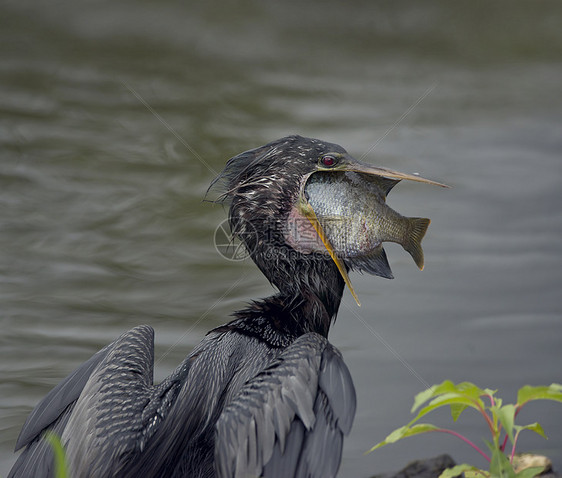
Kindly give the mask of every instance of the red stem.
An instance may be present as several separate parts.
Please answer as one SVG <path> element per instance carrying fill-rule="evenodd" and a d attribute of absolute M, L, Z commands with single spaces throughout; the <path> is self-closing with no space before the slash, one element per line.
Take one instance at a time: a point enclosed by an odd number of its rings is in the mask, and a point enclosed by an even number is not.
<path fill-rule="evenodd" d="M 519 430 L 515 435 L 514 437 L 514 441 L 510 458 L 510 462 L 512 465 L 516 447 L 516 446 L 519 434 Z"/>
<path fill-rule="evenodd" d="M 491 419 L 484 409 L 482 409 L 478 403 L 474 402 L 479 412 L 482 414 L 486 421 L 488 425 L 491 432 L 492 436 L 496 436 L 494 425 Z"/>
<path fill-rule="evenodd" d="M 500 451 L 504 452 L 505 450 L 505 446 L 506 448 L 507 442 L 509 437 L 508 437 L 507 433 L 506 433 L 503 443 L 500 448 Z"/>
<path fill-rule="evenodd" d="M 502 445 L 500 448 L 501 451 L 504 452 L 506 447 L 509 436 L 508 438 L 507 432 L 506 434 Z M 522 405 L 516 405 L 516 407 L 514 415 L 514 419 L 516 418 L 518 414 L 521 409 Z M 512 456 L 511 461 L 513 458 L 513 456 L 515 448 L 515 444 L 514 444 L 512 452 Z"/>
<path fill-rule="evenodd" d="M 462 435 L 454 431 L 440 428 L 441 429 L 434 430 L 441 432 L 450 434 L 460 439 L 466 443 L 474 449 L 479 453 L 489 462 L 491 461 L 490 457 L 483 452 L 480 448 L 471 441 Z"/>

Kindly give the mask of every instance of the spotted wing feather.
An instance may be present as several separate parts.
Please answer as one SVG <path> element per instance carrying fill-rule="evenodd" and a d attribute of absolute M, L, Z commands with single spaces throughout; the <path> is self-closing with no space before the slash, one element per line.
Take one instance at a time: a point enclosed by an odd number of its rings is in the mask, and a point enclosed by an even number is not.
<path fill-rule="evenodd" d="M 17 443 L 17 448 L 27 446 L 10 472 L 9 477 L 51 477 L 53 466 L 52 451 L 42 436 L 42 431 L 51 430 L 61 437 L 67 452 L 67 459 L 71 470 L 80 470 L 81 476 L 96 476 L 96 470 L 103 469 L 104 473 L 120 465 L 119 458 L 139 447 L 148 428 L 145 410 L 149 408 L 154 399 L 151 394 L 153 358 L 153 328 L 141 325 L 124 334 L 87 361 L 50 392 L 37 406 L 30 415 L 23 428 Z"/>
<path fill-rule="evenodd" d="M 318 334 L 310 333 L 300 337 L 290 346 L 266 369 L 250 381 L 242 388 L 237 397 L 223 412 L 216 426 L 216 439 L 215 456 L 218 478 L 261 476 L 330 477 L 336 474 L 340 464 L 343 435 L 349 433 L 355 412 L 355 393 L 349 372 L 337 350 Z"/>

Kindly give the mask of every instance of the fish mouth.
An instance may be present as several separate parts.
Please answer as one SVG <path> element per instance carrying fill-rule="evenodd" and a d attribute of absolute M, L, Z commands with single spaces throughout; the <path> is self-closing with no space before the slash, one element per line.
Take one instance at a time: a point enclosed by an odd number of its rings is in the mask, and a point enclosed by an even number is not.
<path fill-rule="evenodd" d="M 317 238 L 336 265 L 345 283 L 359 307 L 361 304 L 349 278 L 347 271 L 351 268 L 388 278 L 393 277 L 381 242 L 366 255 L 357 254 L 351 257 L 336 250 L 332 240 L 326 232 L 322 219 L 318 217 L 317 212 L 311 204 L 307 195 L 306 187 L 313 175 L 336 173 L 355 173 L 354 177 L 358 179 L 358 187 L 373 185 L 380 191 L 380 201 L 385 204 L 386 196 L 395 185 L 402 180 L 414 181 L 441 187 L 448 188 L 449 186 L 439 182 L 424 178 L 417 174 L 409 174 L 360 162 L 353 159 L 333 168 L 320 168 L 308 174 L 302 181 L 298 200 L 295 208 L 300 216 L 304 217 L 309 221 L 317 235 Z M 404 248 L 411 254 L 419 268 L 423 270 L 423 253 L 419 244 L 429 224 L 429 219 L 422 219 L 425 221 L 423 230 L 417 240 L 416 250 L 410 250 L 403 244 Z"/>

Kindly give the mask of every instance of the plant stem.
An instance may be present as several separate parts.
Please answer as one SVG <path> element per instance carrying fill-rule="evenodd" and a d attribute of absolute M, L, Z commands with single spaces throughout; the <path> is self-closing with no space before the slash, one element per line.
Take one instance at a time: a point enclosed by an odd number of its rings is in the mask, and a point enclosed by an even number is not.
<path fill-rule="evenodd" d="M 491 462 L 491 459 L 476 445 L 471 441 L 462 435 L 454 431 L 447 429 L 439 428 L 441 429 L 434 430 L 441 432 L 450 434 L 460 439 L 466 443 L 479 453 L 489 462 Z"/>
<path fill-rule="evenodd" d="M 492 436 L 493 436 L 495 441 L 497 441 L 497 431 L 495 425 L 490 417 L 482 407 L 476 402 L 474 402 L 477 409 L 483 416 L 487 423 L 491 432 Z"/>
<path fill-rule="evenodd" d="M 521 430 L 517 431 L 514 437 L 514 438 L 511 455 L 510 458 L 510 462 L 512 465 L 516 447 L 516 445 L 520 431 Z"/>
<path fill-rule="evenodd" d="M 501 451 L 504 452 L 509 438 L 507 434 L 506 434 L 502 445 L 500 448 Z M 516 418 L 521 409 L 523 405 L 516 405 L 516 407 L 514 415 L 514 419 Z M 515 448 L 515 443 L 513 446 L 513 451 Z M 513 453 L 512 451 L 512 456 L 511 461 L 513 458 Z"/>
<path fill-rule="evenodd" d="M 505 450 L 505 448 L 507 444 L 508 438 L 509 438 L 507 434 L 506 434 L 502 445 L 501 445 L 500 449 L 503 453 Z"/>

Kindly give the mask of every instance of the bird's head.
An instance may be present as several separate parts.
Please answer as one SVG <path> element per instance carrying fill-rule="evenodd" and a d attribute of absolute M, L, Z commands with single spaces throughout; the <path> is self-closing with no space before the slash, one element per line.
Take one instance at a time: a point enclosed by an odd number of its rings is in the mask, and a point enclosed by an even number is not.
<path fill-rule="evenodd" d="M 438 184 L 415 175 L 406 174 L 366 164 L 355 159 L 341 146 L 316 139 L 294 135 L 277 140 L 255 149 L 244 152 L 230 159 L 223 171 L 210 187 L 221 182 L 223 190 L 222 199 L 230 203 L 229 220 L 232 234 L 243 242 L 253 260 L 270 281 L 282 292 L 294 293 L 296 288 L 322 289 L 322 283 L 326 283 L 326 287 L 338 289 L 340 297 L 345 281 L 353 292 L 346 272 L 355 264 L 344 254 L 336 253 L 309 203 L 305 189 L 308 179 L 315 174 L 356 174 L 359 189 L 363 183 L 380 188 L 382 203 L 392 187 L 402 179 Z M 377 274 L 376 266 L 364 270 Z"/>

